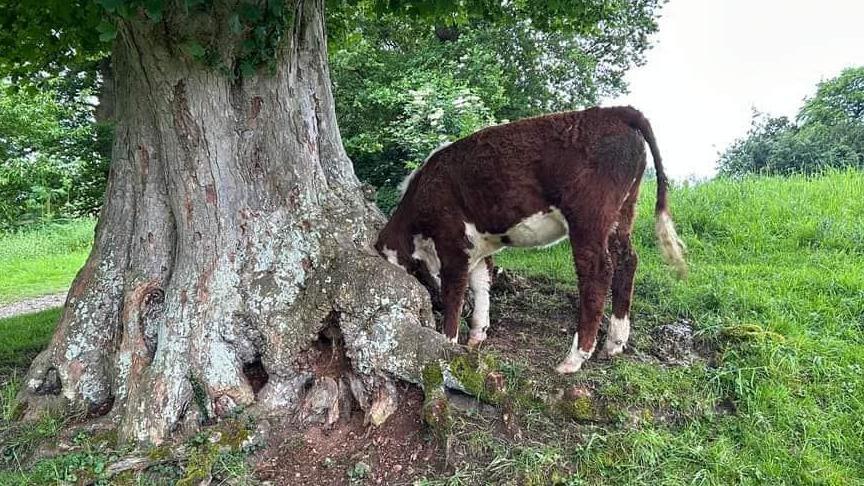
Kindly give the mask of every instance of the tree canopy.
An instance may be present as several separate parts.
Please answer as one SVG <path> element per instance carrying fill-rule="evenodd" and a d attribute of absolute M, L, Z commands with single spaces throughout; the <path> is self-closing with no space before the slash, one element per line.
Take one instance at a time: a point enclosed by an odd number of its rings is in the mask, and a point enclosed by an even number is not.
<path fill-rule="evenodd" d="M 815 95 L 805 100 L 794 121 L 784 117 L 775 117 L 755 112 L 750 130 L 746 136 L 737 140 L 721 154 L 718 165 L 721 174 L 734 176 L 752 173 L 784 174 L 797 173 L 813 173 L 829 168 L 864 167 L 864 67 L 847 68 L 839 76 L 819 83 Z"/>
<path fill-rule="evenodd" d="M 662 0 L 566 0 L 539 2 L 328 0 L 327 13 L 331 68 L 339 122 L 345 144 L 359 177 L 379 189 L 379 204 L 386 210 L 395 202 L 397 182 L 441 142 L 461 137 L 488 125 L 551 111 L 580 108 L 625 90 L 624 72 L 643 61 Z M 137 18 L 169 27 L 190 16 L 206 17 L 217 5 L 207 0 L 76 0 L 39 0 L 0 3 L 0 73 L 21 85 L 35 85 L 71 99 L 84 92 L 97 93 L 100 82 L 99 68 L 105 66 L 120 19 Z M 198 28 L 176 31 L 176 55 L 195 57 L 231 76 L 248 75 L 275 62 L 279 43 L 290 18 L 284 0 L 228 2 L 227 14 L 214 16 Z M 80 80 L 58 92 L 56 80 Z"/>
<path fill-rule="evenodd" d="M 591 28 L 544 30 L 516 8 L 494 22 L 484 15 L 458 23 L 447 21 L 434 27 L 427 20 L 392 14 L 379 15 L 361 10 L 339 20 L 347 25 L 331 44 L 331 67 L 340 126 L 347 150 L 360 178 L 379 188 L 379 204 L 386 210 L 396 201 L 396 184 L 432 150 L 442 142 L 460 138 L 488 125 L 543 113 L 585 107 L 624 90 L 623 73 L 642 62 L 649 35 L 656 29 L 657 1 L 610 4 L 605 11 L 606 17 Z"/>
<path fill-rule="evenodd" d="M 178 20 L 207 19 L 200 25 L 185 27 L 175 40 L 179 51 L 216 63 L 228 60 L 247 73 L 263 64 L 272 62 L 290 19 L 290 11 L 285 0 L 236 0 L 225 2 L 206 0 L 35 0 L 26 2 L 8 1 L 0 2 L 0 71 L 17 76 L 51 73 L 84 68 L 110 52 L 110 42 L 115 38 L 118 18 L 143 18 L 172 28 Z M 328 29 L 332 38 L 350 43 L 363 28 L 356 22 L 362 18 L 385 18 L 402 19 L 406 24 L 436 26 L 440 29 L 456 29 L 482 22 L 489 22 L 502 27 L 528 25 L 536 35 L 568 35 L 583 39 L 611 29 L 646 30 L 650 32 L 657 28 L 652 17 L 642 13 L 652 11 L 663 0 L 641 0 L 634 2 L 619 0 L 558 0 L 550 2 L 515 1 L 511 2 L 420 0 L 327 0 Z M 618 49 L 601 54 L 605 56 L 626 55 L 628 46 L 619 43 Z M 236 48 L 227 56 L 224 47 L 233 42 Z M 569 45 L 563 40 L 556 47 L 565 50 Z M 206 16 L 218 10 L 219 15 Z M 556 42 L 546 42 L 548 48 Z"/>

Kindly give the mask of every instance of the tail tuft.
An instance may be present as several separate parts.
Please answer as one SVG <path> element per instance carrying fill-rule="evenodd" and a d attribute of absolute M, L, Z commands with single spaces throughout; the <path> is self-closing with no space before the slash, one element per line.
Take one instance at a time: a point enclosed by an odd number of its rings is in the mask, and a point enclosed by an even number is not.
<path fill-rule="evenodd" d="M 678 236 L 673 222 L 668 212 L 664 210 L 656 212 L 655 230 L 658 240 L 663 260 L 669 265 L 674 268 L 679 279 L 686 278 L 688 270 L 687 265 L 684 259 L 684 255 L 686 248 L 683 242 Z"/>

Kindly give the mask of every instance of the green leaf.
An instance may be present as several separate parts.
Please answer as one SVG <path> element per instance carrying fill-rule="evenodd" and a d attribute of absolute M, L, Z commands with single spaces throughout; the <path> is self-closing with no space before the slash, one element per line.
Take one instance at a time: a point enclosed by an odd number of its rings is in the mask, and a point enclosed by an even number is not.
<path fill-rule="evenodd" d="M 259 45 L 263 45 L 266 38 L 267 32 L 266 27 L 262 26 L 257 26 L 254 31 L 254 36 Z"/>
<path fill-rule="evenodd" d="M 193 40 L 181 44 L 180 47 L 181 51 L 190 56 L 196 59 L 202 59 L 206 53 L 206 49 L 198 42 Z"/>
<path fill-rule="evenodd" d="M 145 4 L 145 9 L 150 20 L 154 23 L 158 23 L 162 19 L 164 4 L 164 0 L 147 0 Z"/>
<path fill-rule="evenodd" d="M 254 76 L 256 69 L 252 62 L 248 59 L 244 59 L 240 64 L 240 71 L 242 76 L 247 77 Z"/>
<path fill-rule="evenodd" d="M 114 13 L 124 2 L 124 0 L 98 0 L 98 2 L 106 11 L 110 13 Z"/>
<path fill-rule="evenodd" d="M 245 54 L 250 54 L 256 49 L 256 45 L 254 41 L 251 39 L 245 39 L 241 44 L 241 51 Z"/>
<path fill-rule="evenodd" d="M 243 4 L 240 8 L 240 14 L 243 18 L 245 20 L 251 23 L 256 23 L 261 20 L 263 14 L 262 10 L 258 7 L 254 5 L 250 4 Z"/>
<path fill-rule="evenodd" d="M 270 14 L 277 18 L 282 17 L 284 9 L 284 0 L 268 0 L 268 9 Z"/>
<path fill-rule="evenodd" d="M 185 0 L 185 5 L 187 9 L 189 9 L 205 4 L 206 0 Z"/>
<path fill-rule="evenodd" d="M 243 31 L 243 26 L 239 19 L 239 15 L 235 13 L 229 17 L 229 26 L 232 33 L 238 34 Z"/>
<path fill-rule="evenodd" d="M 99 33 L 99 40 L 103 42 L 109 42 L 115 39 L 117 32 L 117 28 L 114 23 L 103 20 L 96 28 Z"/>

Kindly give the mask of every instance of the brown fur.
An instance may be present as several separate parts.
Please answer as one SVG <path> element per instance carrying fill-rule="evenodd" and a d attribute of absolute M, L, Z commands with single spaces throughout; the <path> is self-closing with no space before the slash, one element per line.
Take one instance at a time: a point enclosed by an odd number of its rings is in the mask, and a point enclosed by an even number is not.
<path fill-rule="evenodd" d="M 413 177 L 398 207 L 379 236 L 375 247 L 380 253 L 385 247 L 396 251 L 399 263 L 431 289 L 436 288 L 425 264 L 412 258 L 414 234 L 433 239 L 441 264 L 441 301 L 444 311 L 444 333 L 453 339 L 457 334 L 462 302 L 468 280 L 468 251 L 472 246 L 465 234 L 465 222 L 473 223 L 480 232 L 500 235 L 529 216 L 549 210 L 550 206 L 558 207 L 569 225 L 569 233 L 579 285 L 581 312 L 578 328 L 580 349 L 587 351 L 593 349 L 606 295 L 611 285 L 614 314 L 623 317 L 629 310 L 637 259 L 630 240 L 639 186 L 646 164 L 644 144 L 648 142 L 654 160 L 658 182 L 656 214 L 666 213 L 666 179 L 650 125 L 640 112 L 630 107 L 615 107 L 554 114 L 487 128 L 454 143 L 434 154 Z"/>

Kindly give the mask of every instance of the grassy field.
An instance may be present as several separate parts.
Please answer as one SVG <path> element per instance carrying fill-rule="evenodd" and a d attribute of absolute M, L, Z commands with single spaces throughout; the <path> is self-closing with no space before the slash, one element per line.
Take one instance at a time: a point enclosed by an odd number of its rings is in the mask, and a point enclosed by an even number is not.
<path fill-rule="evenodd" d="M 64 223 L 46 224 L 36 228 L 9 235 L 0 235 L 0 305 L 15 301 L 67 290 L 75 274 L 85 261 L 93 238 L 94 220 L 80 220 Z"/>
<path fill-rule="evenodd" d="M 864 209 L 864 174 L 849 172 L 809 180 L 805 178 L 756 178 L 739 181 L 717 181 L 672 191 L 671 207 L 680 233 L 689 248 L 690 279 L 678 282 L 660 261 L 652 233 L 653 186 L 645 185 L 635 235 L 640 257 L 634 306 L 636 334 L 644 333 L 654 325 L 685 317 L 695 323 L 696 331 L 719 347 L 718 363 L 669 368 L 623 359 L 604 369 L 598 392 L 606 398 L 678 412 L 684 419 L 671 426 L 647 422 L 637 426 L 613 427 L 576 450 L 555 450 L 554 443 L 542 446 L 564 469 L 575 470 L 576 479 L 619 484 L 864 484 Z M 568 247 L 560 246 L 539 252 L 512 252 L 499 259 L 502 266 L 571 283 L 574 277 Z M 723 415 L 710 412 L 712 407 L 730 400 L 736 413 Z M 594 378 L 589 371 L 577 380 Z"/>
<path fill-rule="evenodd" d="M 456 416 L 447 441 L 449 471 L 420 484 L 629 484 L 864 484 L 864 173 L 846 172 L 815 178 L 756 178 L 737 181 L 715 181 L 671 191 L 671 208 L 680 233 L 689 248 L 690 278 L 678 282 L 660 261 L 652 232 L 653 186 L 645 184 L 634 238 L 640 254 L 630 351 L 611 361 L 590 361 L 581 374 L 560 378 L 550 371 L 569 344 L 569 334 L 561 330 L 573 321 L 569 296 L 575 284 L 568 246 L 564 245 L 541 251 L 503 253 L 497 263 L 527 278 L 532 290 L 495 298 L 489 344 L 481 351 L 481 361 L 503 372 L 513 396 L 502 407 L 514 415 L 518 433 L 499 417 L 470 412 Z M 44 268 L 42 275 L 53 275 L 57 290 L 68 283 L 83 260 L 91 223 L 67 226 L 43 247 L 34 233 L 0 241 L 0 299 L 24 295 L 15 282 L 30 282 L 34 290 L 43 279 L 8 269 Z M 47 341 L 56 310 L 27 317 L 0 321 L 0 362 L 7 380 L 0 397 L 4 420 L 10 417 L 10 400 L 25 362 Z M 708 351 L 688 365 L 666 365 L 646 357 L 652 327 L 683 319 L 693 322 L 697 339 Z M 32 475 L 0 471 L 0 484 L 48 483 L 83 469 L 92 472 L 103 465 L 108 453 L 87 441 L 92 455 L 62 457 L 35 465 Z M 557 390 L 575 386 L 590 390 L 592 398 L 567 414 L 550 404 Z M 25 240 L 34 250 L 20 257 L 13 248 Z M 54 422 L 41 425 L 42 437 L 50 436 L 57 428 Z M 10 448 L 3 450 L 8 467 Z"/>

